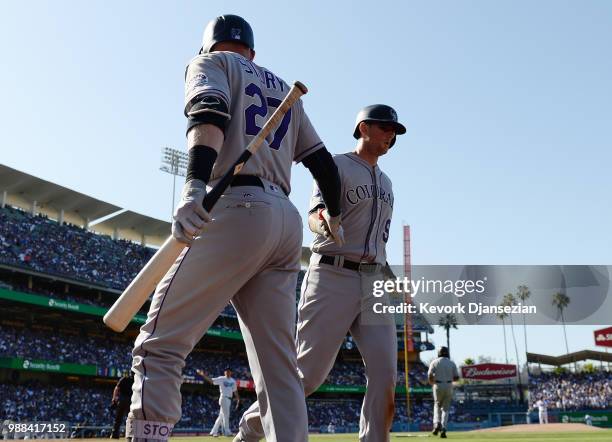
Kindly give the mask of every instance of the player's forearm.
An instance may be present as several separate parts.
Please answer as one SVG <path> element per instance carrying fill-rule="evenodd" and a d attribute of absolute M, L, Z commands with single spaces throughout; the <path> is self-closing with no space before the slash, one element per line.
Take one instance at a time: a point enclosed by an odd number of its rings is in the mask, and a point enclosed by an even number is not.
<path fill-rule="evenodd" d="M 213 383 L 212 379 L 205 374 L 202 369 L 198 369 L 197 368 L 196 373 L 200 376 L 207 382 L 212 384 Z"/>
<path fill-rule="evenodd" d="M 187 141 L 188 149 L 191 149 L 192 147 L 202 145 L 211 147 L 218 153 L 223 145 L 224 137 L 223 131 L 218 127 L 212 124 L 200 124 L 190 129 L 187 135 Z"/>
<path fill-rule="evenodd" d="M 188 142 L 188 155 L 189 157 L 186 174 L 186 183 L 191 185 L 184 192 L 193 188 L 202 189 L 208 184 L 212 171 L 215 162 L 223 142 L 224 136 L 222 131 L 219 127 L 209 124 L 200 124 L 191 128 L 187 134 Z"/>
<path fill-rule="evenodd" d="M 341 182 L 338 169 L 330 153 L 323 147 L 302 160 L 303 165 L 308 168 L 316 182 L 329 214 L 333 217 L 337 216 L 341 214 L 340 200 L 341 196 Z"/>

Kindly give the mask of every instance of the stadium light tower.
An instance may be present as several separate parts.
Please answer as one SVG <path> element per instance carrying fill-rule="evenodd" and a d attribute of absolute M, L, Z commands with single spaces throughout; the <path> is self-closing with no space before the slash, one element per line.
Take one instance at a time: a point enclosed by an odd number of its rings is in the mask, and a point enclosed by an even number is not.
<path fill-rule="evenodd" d="M 163 147 L 162 150 L 161 163 L 160 170 L 169 173 L 173 175 L 173 184 L 172 197 L 171 216 L 170 220 L 172 223 L 173 210 L 174 212 L 175 199 L 176 177 L 179 176 L 185 177 L 188 164 L 188 155 L 186 152 L 168 147 Z"/>

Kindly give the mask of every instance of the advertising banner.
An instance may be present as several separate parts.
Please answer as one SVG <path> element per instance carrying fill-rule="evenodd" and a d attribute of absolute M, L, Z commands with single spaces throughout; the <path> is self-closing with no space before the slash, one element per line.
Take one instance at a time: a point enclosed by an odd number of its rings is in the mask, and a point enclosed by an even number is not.
<path fill-rule="evenodd" d="M 23 370 L 36 371 L 51 372 L 69 374 L 92 375 L 97 375 L 97 369 L 95 365 L 86 365 L 40 360 L 17 358 L 0 358 L 0 367 Z"/>
<path fill-rule="evenodd" d="M 600 346 L 608 347 L 612 347 L 612 327 L 602 329 L 594 331 L 595 345 Z"/>
<path fill-rule="evenodd" d="M 461 367 L 462 375 L 463 379 L 486 380 L 492 380 L 510 378 L 516 377 L 517 371 L 516 365 L 507 364 L 485 363 L 484 364 L 480 364 L 465 366 Z"/>

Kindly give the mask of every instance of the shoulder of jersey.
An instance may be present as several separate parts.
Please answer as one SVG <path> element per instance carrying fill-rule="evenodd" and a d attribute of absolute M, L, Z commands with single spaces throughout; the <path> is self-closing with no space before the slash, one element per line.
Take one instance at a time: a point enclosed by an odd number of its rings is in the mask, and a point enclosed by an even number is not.
<path fill-rule="evenodd" d="M 190 60 L 188 64 L 192 64 L 195 61 L 205 59 L 212 59 L 217 58 L 222 54 L 224 53 L 220 52 L 211 52 L 209 53 L 199 54 L 195 56 Z"/>
<path fill-rule="evenodd" d="M 392 181 L 388 175 L 383 171 L 382 171 L 379 166 L 379 169 L 382 177 L 388 181 L 390 184 Z"/>
<path fill-rule="evenodd" d="M 335 154 L 332 155 L 333 158 L 336 163 L 341 162 L 349 161 L 350 160 L 348 151 L 347 153 Z"/>
<path fill-rule="evenodd" d="M 231 59 L 232 53 L 228 52 L 212 52 L 210 53 L 200 54 L 191 59 L 187 65 L 187 67 L 196 64 L 205 60 L 210 60 L 218 63 L 224 65 L 231 63 L 232 57 Z"/>

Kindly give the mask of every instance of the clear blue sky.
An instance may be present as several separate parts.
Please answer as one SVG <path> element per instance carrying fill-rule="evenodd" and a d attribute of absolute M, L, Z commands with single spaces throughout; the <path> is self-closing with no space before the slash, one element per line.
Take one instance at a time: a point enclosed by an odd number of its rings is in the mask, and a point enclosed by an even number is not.
<path fill-rule="evenodd" d="M 612 112 L 612 3 L 605 1 L 382 1 L 241 2 L 63 1 L 3 2 L 0 24 L 2 67 L 0 71 L 0 145 L 2 163 L 133 210 L 167 220 L 170 212 L 171 178 L 158 170 L 161 146 L 184 147 L 183 76 L 185 63 L 198 52 L 204 23 L 221 13 L 237 13 L 249 20 L 255 30 L 257 61 L 289 81 L 302 80 L 312 91 L 304 99 L 306 109 L 330 151 L 340 153 L 353 149 L 352 127 L 357 110 L 365 105 L 380 102 L 394 106 L 408 129 L 380 165 L 393 180 L 396 205 L 388 250 L 391 264 L 402 264 L 402 222 L 411 224 L 414 264 L 611 264 Z M 500 327 L 483 336 L 482 327 L 466 328 L 455 333 L 455 358 L 488 354 L 502 360 Z M 531 350 L 557 354 L 564 352 L 559 327 L 534 330 Z M 312 183 L 304 167 L 294 168 L 292 200 L 304 213 Z M 570 351 L 591 346 L 592 327 L 571 330 Z"/>

